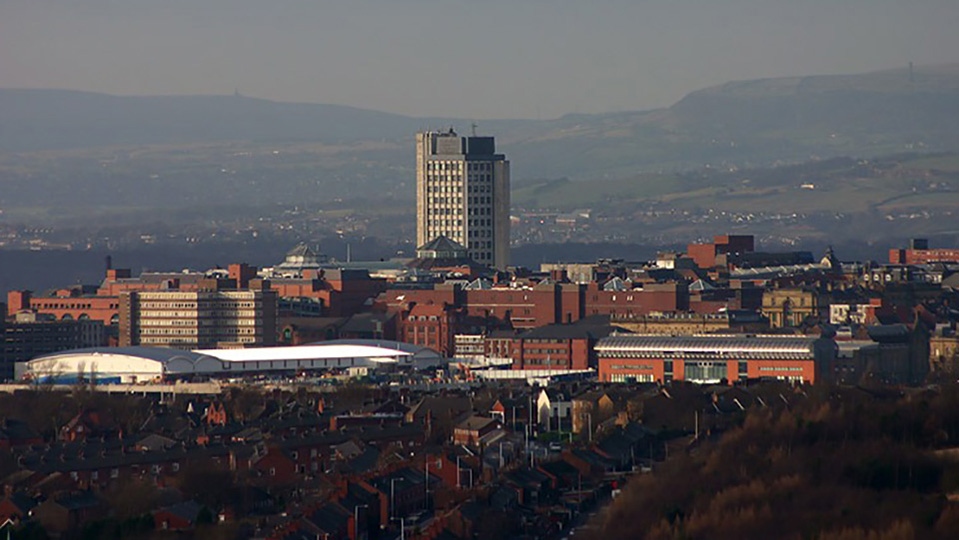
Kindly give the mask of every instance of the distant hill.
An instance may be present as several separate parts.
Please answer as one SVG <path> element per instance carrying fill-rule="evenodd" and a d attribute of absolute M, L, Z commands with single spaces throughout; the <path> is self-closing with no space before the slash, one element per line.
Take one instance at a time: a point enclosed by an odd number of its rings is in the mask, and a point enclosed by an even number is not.
<path fill-rule="evenodd" d="M 839 156 L 867 157 L 907 151 L 953 151 L 959 148 L 959 101 L 959 65 L 922 68 L 893 70 L 865 74 L 769 79 L 733 82 L 691 93 L 665 110 L 563 118 L 536 135 L 517 142 L 511 155 L 532 157 L 540 177 L 608 177 L 629 176 L 639 172 L 675 171 L 709 165 L 734 165 L 740 168 Z"/>
<path fill-rule="evenodd" d="M 417 128 L 417 120 L 397 115 L 336 105 L 284 103 L 239 96 L 177 96 L 131 97 L 62 90 L 0 89 L 0 148 L 5 151 L 20 151 L 83 148 L 124 145 L 167 144 L 237 140 L 271 142 L 295 141 L 342 142 L 362 139 L 395 138 Z"/>
<path fill-rule="evenodd" d="M 627 177 L 638 173 L 685 170 L 705 165 L 751 167 L 837 156 L 865 157 L 907 151 L 955 151 L 959 145 L 959 65 L 892 70 L 856 75 L 817 76 L 733 82 L 691 93 L 667 109 L 590 115 L 570 115 L 554 120 L 493 120 L 481 122 L 481 132 L 495 135 L 513 162 L 514 178 L 561 178 L 581 179 Z M 238 96 L 125 97 L 61 90 L 0 89 L 0 152 L 77 149 L 116 146 L 180 144 L 240 141 L 269 145 L 310 142 L 336 144 L 376 141 L 393 143 L 398 151 L 411 145 L 413 131 L 455 125 L 465 131 L 471 122 L 467 119 L 417 118 L 335 105 L 284 103 Z M 369 168 L 391 169 L 397 164 L 383 162 L 383 152 L 368 154 Z"/>

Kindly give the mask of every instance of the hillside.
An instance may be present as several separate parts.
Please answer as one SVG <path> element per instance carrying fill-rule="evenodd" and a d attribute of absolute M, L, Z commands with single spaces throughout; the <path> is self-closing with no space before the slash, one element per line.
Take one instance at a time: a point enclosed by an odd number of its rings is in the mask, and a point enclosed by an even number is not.
<path fill-rule="evenodd" d="M 704 165 L 749 167 L 837 156 L 865 157 L 907 151 L 946 151 L 959 149 L 959 126 L 952 119 L 959 117 L 959 67 L 952 65 L 883 71 L 858 75 L 817 76 L 733 82 L 691 93 L 666 110 L 568 116 L 552 120 L 492 120 L 480 122 L 480 132 L 493 134 L 513 162 L 515 179 L 568 177 L 574 180 L 633 176 L 637 173 L 686 170 Z M 0 152 L 88 149 L 123 146 L 247 143 L 273 147 L 291 144 L 355 145 L 366 142 L 388 143 L 398 151 L 410 148 L 415 130 L 453 125 L 465 132 L 471 119 L 417 118 L 335 105 L 282 103 L 238 96 L 123 97 L 72 91 L 0 89 Z M 398 164 L 375 152 L 350 155 L 371 170 L 388 170 Z"/>
<path fill-rule="evenodd" d="M 858 388 L 811 389 L 778 395 L 790 405 L 783 408 L 774 397 L 768 407 L 750 409 L 739 417 L 740 426 L 722 433 L 714 433 L 671 454 L 670 460 L 655 467 L 652 474 L 631 477 L 619 498 L 594 520 L 593 530 L 581 536 L 606 540 L 633 539 L 715 539 L 764 538 L 837 540 L 931 538 L 954 538 L 959 524 L 959 508 L 952 502 L 959 487 L 959 464 L 955 461 L 958 387 L 947 383 L 903 396 Z"/>

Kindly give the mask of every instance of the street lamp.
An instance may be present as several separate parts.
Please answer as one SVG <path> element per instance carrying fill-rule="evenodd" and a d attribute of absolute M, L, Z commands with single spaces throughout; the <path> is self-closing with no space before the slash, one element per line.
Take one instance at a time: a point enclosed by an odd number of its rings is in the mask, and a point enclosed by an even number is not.
<path fill-rule="evenodd" d="M 396 520 L 400 521 L 401 527 L 401 533 L 400 540 L 405 540 L 405 518 L 401 517 L 399 518 L 392 518 L 393 521 L 397 521 Z"/>
<path fill-rule="evenodd" d="M 395 514 L 395 482 L 402 479 L 395 478 L 390 479 L 390 513 L 391 519 Z"/>
<path fill-rule="evenodd" d="M 368 509 L 368 505 L 365 504 L 361 505 L 354 505 L 354 525 L 355 539 L 359 540 L 360 536 L 359 531 L 359 523 L 358 512 L 359 508 L 363 508 Z"/>

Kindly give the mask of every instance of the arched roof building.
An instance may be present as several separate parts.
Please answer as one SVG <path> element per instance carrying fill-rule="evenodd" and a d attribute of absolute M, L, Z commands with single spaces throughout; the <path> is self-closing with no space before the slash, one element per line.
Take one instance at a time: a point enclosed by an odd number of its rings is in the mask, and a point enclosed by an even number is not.
<path fill-rule="evenodd" d="M 419 367 L 431 361 L 441 361 L 442 357 L 436 351 L 397 342 L 378 341 L 362 342 L 344 340 L 289 347 L 269 347 L 238 349 L 218 349 L 187 351 L 164 348 L 138 347 L 76 349 L 43 356 L 16 365 L 16 379 L 69 384 L 81 381 L 121 382 L 126 383 L 198 376 L 211 377 L 240 377 L 247 375 L 294 372 L 322 371 L 355 367 L 372 367 L 395 366 Z"/>

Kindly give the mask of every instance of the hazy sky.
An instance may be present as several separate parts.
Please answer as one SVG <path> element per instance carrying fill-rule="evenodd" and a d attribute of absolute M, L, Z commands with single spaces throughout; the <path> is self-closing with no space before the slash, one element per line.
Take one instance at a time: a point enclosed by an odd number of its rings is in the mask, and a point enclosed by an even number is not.
<path fill-rule="evenodd" d="M 277 100 L 343 104 L 413 115 L 472 117 L 554 117 L 571 112 L 595 112 L 668 106 L 689 91 L 730 80 L 790 75 L 862 72 L 908 64 L 959 63 L 959 0 L 0 0 L 0 87 L 65 88 L 123 94 L 229 94 L 237 87 L 242 94 Z"/>

